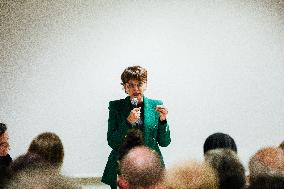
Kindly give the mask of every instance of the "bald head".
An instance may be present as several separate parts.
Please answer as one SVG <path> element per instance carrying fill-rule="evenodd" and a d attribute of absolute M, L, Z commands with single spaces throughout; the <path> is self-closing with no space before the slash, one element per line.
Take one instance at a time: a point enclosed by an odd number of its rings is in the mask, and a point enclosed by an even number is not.
<path fill-rule="evenodd" d="M 258 176 L 284 176 L 284 152 L 283 150 L 279 148 L 267 147 L 268 148 L 259 149 L 261 150 L 257 151 L 255 155 L 253 155 L 249 162 L 250 178 L 251 179 L 253 179 Z"/>
<path fill-rule="evenodd" d="M 145 188 L 149 188 L 153 186 L 157 185 L 162 182 L 164 175 L 164 167 L 161 162 L 161 160 L 158 154 L 154 151 L 144 146 L 140 146 L 132 149 L 121 159 L 119 169 L 120 167 L 120 171 L 121 177 L 122 177 L 126 180 L 129 186 L 129 188 L 139 188 L 137 187 Z"/>

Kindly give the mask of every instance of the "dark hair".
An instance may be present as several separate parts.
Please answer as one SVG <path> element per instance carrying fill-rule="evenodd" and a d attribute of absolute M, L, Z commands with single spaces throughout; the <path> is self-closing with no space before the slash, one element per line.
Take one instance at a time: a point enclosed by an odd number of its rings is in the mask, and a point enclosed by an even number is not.
<path fill-rule="evenodd" d="M 283 142 L 279 145 L 279 149 L 280 148 L 284 150 L 284 141 L 281 141 Z"/>
<path fill-rule="evenodd" d="M 205 160 L 215 169 L 218 175 L 219 179 L 219 188 L 222 189 L 242 189 L 245 185 L 246 182 L 245 177 L 245 171 L 244 167 L 241 163 L 236 153 L 230 149 L 213 149 L 215 150 L 210 150 L 206 152 L 205 156 Z"/>
<path fill-rule="evenodd" d="M 137 80 L 143 82 L 147 82 L 147 70 L 144 68 L 140 66 L 130 66 L 132 67 L 127 67 L 123 72 L 121 75 L 121 79 L 122 83 L 121 83 L 122 85 L 126 84 L 129 80 Z"/>
<path fill-rule="evenodd" d="M 136 128 L 131 128 L 133 129 L 129 129 L 127 133 L 123 142 L 119 148 L 119 158 L 117 159 L 121 160 L 122 159 L 124 155 L 128 153 L 128 151 L 137 146 L 141 146 L 144 145 L 143 134 L 141 130 Z"/>
<path fill-rule="evenodd" d="M 28 152 L 33 153 L 39 154 L 40 156 L 49 162 L 53 165 L 57 165 L 59 166 L 63 163 L 64 153 L 63 145 L 59 137 L 54 133 L 48 132 L 46 132 L 39 135 L 35 138 L 34 138 L 29 147 Z"/>
<path fill-rule="evenodd" d="M 5 134 L 5 132 L 7 129 L 7 128 L 6 124 L 2 123 L 0 123 L 0 134 L 1 136 L 4 132 Z"/>
<path fill-rule="evenodd" d="M 214 149 L 221 148 L 228 148 L 236 152 L 237 154 L 237 147 L 234 140 L 230 135 L 222 133 L 215 133 L 207 137 L 203 146 L 204 155 L 207 151 Z"/>
<path fill-rule="evenodd" d="M 255 178 L 256 179 L 252 181 L 249 186 L 248 189 L 280 189 L 284 188 L 284 177 L 278 176 L 259 176 Z"/>

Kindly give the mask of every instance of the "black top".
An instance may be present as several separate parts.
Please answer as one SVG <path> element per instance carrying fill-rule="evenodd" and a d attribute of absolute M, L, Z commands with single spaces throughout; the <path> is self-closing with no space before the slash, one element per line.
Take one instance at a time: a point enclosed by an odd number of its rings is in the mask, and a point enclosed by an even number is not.
<path fill-rule="evenodd" d="M 7 169 L 10 164 L 12 161 L 12 159 L 8 153 L 6 156 L 0 156 L 0 188 L 3 188 L 3 184 L 5 177 L 6 179 L 7 173 Z"/>
<path fill-rule="evenodd" d="M 132 109 L 135 108 L 140 108 L 138 107 L 142 108 L 140 110 L 141 113 L 140 114 L 140 119 L 135 123 L 134 127 L 140 129 L 143 133 L 144 127 L 144 103 L 139 103 L 141 104 L 137 104 L 137 106 L 132 105 Z"/>
<path fill-rule="evenodd" d="M 6 167 L 8 167 L 12 161 L 12 159 L 8 153 L 6 156 L 0 156 L 0 166 L 1 168 L 5 166 Z"/>

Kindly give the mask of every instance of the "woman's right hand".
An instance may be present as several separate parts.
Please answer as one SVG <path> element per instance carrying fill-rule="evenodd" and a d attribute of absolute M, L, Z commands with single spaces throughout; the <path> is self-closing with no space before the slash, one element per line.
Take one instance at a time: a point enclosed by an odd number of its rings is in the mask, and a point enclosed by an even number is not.
<path fill-rule="evenodd" d="M 127 120 L 130 124 L 134 124 L 139 120 L 140 116 L 141 111 L 140 113 L 140 111 L 141 107 L 137 108 L 133 108 L 130 113 L 128 117 L 127 116 Z"/>

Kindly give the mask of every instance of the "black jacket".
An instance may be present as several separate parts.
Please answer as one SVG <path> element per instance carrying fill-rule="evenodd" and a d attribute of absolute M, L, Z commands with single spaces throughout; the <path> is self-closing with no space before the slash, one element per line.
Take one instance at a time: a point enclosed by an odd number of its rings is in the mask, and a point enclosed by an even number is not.
<path fill-rule="evenodd" d="M 6 178 L 7 174 L 7 169 L 8 167 L 12 161 L 12 159 L 8 153 L 6 156 L 0 156 L 0 189 L 3 188 L 4 188 L 4 179 Z"/>

